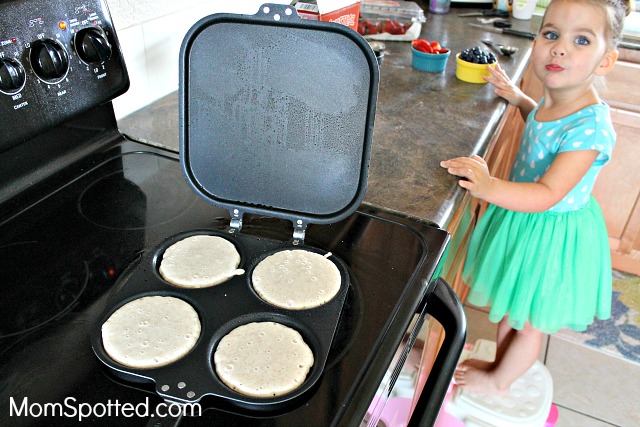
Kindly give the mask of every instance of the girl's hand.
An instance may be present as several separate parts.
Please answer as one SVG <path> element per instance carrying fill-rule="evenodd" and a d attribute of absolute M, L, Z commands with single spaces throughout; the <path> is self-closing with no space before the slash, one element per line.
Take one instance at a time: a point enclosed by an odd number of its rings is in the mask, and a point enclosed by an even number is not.
<path fill-rule="evenodd" d="M 484 199 L 490 192 L 493 180 L 489 172 L 487 164 L 480 156 L 474 155 L 470 157 L 460 157 L 440 162 L 441 167 L 446 168 L 448 173 L 463 178 L 459 182 L 460 186 L 468 190 L 472 196 Z"/>
<path fill-rule="evenodd" d="M 519 108 L 522 117 L 525 121 L 530 112 L 535 108 L 536 103 L 532 98 L 528 96 L 517 86 L 513 84 L 498 62 L 495 67 L 488 67 L 488 69 L 491 74 L 489 77 L 485 76 L 484 80 L 491 84 L 496 88 L 495 93 L 506 100 L 510 104 L 518 108 Z"/>
<path fill-rule="evenodd" d="M 512 83 L 508 76 L 498 63 L 495 68 L 489 66 L 488 69 L 491 74 L 489 77 L 485 76 L 484 80 L 491 84 L 496 88 L 495 93 L 509 102 L 511 105 L 518 106 L 521 100 L 523 94 L 519 87 Z"/>

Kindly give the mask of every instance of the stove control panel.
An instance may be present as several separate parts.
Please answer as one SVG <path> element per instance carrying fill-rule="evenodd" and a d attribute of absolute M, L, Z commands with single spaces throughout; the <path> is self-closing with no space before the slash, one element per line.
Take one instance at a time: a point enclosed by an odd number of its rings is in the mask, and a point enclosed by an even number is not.
<path fill-rule="evenodd" d="M 128 89 L 129 80 L 106 2 L 101 0 L 11 0 L 0 2 L 0 153 L 8 148 L 56 126 L 72 117 L 97 105 L 111 100 Z"/>

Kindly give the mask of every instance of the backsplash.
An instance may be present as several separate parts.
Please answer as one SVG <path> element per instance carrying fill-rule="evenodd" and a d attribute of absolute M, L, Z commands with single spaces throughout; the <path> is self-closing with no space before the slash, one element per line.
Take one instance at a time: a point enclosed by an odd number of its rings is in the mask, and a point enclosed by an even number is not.
<path fill-rule="evenodd" d="M 285 0 L 241 0 L 237 1 L 167 0 L 107 0 L 126 63 L 131 83 L 129 90 L 113 101 L 116 117 L 121 118 L 178 89 L 178 62 L 180 46 L 188 29 L 201 18 L 214 13 L 230 13 L 255 14 L 262 3 L 275 3 L 290 4 Z"/>

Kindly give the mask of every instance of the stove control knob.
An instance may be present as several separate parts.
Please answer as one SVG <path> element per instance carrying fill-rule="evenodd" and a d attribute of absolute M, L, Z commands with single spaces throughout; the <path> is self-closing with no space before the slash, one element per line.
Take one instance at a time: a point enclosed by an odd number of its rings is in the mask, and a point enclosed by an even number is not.
<path fill-rule="evenodd" d="M 31 66 L 36 75 L 44 81 L 50 83 L 56 83 L 64 78 L 69 69 L 69 65 L 68 54 L 62 45 L 55 41 L 46 39 L 33 42 L 30 49 L 29 56 Z"/>
<path fill-rule="evenodd" d="M 24 85 L 26 80 L 26 75 L 24 69 L 20 63 L 15 60 L 5 58 L 0 60 L 0 92 L 8 94 L 14 94 L 20 91 Z"/>
<path fill-rule="evenodd" d="M 98 27 L 90 27 L 79 30 L 74 37 L 74 47 L 78 55 L 83 62 L 87 64 L 100 64 L 110 59 L 112 53 L 112 49 L 103 31 Z"/>

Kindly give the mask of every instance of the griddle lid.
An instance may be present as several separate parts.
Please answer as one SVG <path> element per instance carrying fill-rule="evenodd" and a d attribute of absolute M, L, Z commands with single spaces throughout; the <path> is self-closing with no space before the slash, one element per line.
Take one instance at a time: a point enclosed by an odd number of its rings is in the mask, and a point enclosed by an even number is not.
<path fill-rule="evenodd" d="M 236 218 L 244 212 L 268 215 L 291 220 L 295 227 L 306 227 L 306 223 L 331 223 L 346 217 L 357 209 L 365 194 L 379 78 L 378 62 L 368 43 L 356 32 L 342 24 L 302 20 L 291 6 L 264 4 L 256 15 L 216 14 L 203 18 L 190 29 L 182 43 L 180 55 L 180 161 L 187 180 L 199 196 L 211 203 L 229 209 Z"/>

